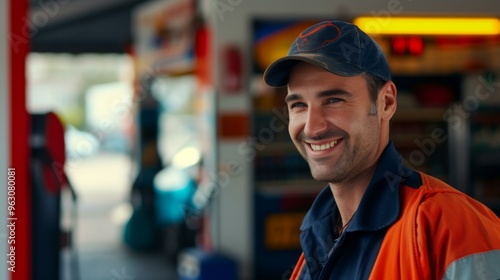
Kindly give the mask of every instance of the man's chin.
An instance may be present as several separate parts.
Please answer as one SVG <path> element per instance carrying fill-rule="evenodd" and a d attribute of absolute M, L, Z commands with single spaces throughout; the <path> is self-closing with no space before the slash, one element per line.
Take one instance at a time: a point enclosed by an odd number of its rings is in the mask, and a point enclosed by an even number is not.
<path fill-rule="evenodd" d="M 332 178 L 332 174 L 331 173 L 329 174 L 319 173 L 311 172 L 313 179 L 319 182 L 333 182 L 331 181 L 336 179 L 334 178 Z"/>
<path fill-rule="evenodd" d="M 315 168 L 310 166 L 311 170 L 311 174 L 314 180 L 321 182 L 336 183 L 342 182 L 345 178 L 345 176 L 343 176 L 337 172 L 334 171 L 334 167 L 328 168 L 327 169 L 323 168 L 324 166 L 319 167 L 321 168 Z"/>

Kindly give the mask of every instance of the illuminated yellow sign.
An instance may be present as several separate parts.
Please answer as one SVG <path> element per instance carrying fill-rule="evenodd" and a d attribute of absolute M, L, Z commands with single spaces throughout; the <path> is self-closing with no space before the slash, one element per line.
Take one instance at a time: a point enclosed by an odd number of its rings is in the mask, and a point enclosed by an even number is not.
<path fill-rule="evenodd" d="M 368 34 L 377 35 L 375 34 L 386 35 L 406 35 L 410 34 L 417 35 L 500 35 L 500 20 L 497 18 L 466 18 L 444 17 L 393 17 L 389 18 L 371 17 L 359 17 L 354 20 L 354 24 Z"/>

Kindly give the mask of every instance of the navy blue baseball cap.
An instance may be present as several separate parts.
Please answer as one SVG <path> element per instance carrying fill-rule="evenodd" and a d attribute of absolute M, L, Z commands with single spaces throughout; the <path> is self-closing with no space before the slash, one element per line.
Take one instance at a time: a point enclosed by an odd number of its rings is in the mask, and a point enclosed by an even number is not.
<path fill-rule="evenodd" d="M 365 73 L 370 73 L 381 78 L 385 81 L 391 80 L 391 72 L 385 54 L 377 43 L 370 37 L 355 25 L 346 22 L 336 21 L 325 21 L 316 24 L 303 31 L 294 41 L 289 50 L 288 55 L 277 60 L 268 66 L 264 74 L 264 82 L 270 86 L 277 87 L 284 86 L 288 84 L 289 75 L 294 66 L 300 62 L 306 62 L 324 69 L 334 74 L 342 76 L 356 76 Z"/>

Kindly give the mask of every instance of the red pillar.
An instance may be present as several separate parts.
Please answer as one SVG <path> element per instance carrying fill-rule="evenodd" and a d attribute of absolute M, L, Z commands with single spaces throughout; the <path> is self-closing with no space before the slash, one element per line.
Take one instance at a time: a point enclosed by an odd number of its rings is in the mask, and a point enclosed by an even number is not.
<path fill-rule="evenodd" d="M 28 144 L 30 124 L 29 123 L 29 116 L 26 109 L 26 79 L 25 75 L 26 63 L 26 58 L 30 45 L 30 37 L 28 23 L 28 0 L 8 0 L 9 10 L 9 53 L 10 109 L 10 168 L 15 168 L 15 183 L 16 187 L 15 196 L 16 207 L 15 208 L 16 225 L 15 230 L 15 245 L 16 263 L 15 272 L 10 272 L 11 280 L 27 280 L 31 279 L 31 267 L 30 254 L 31 248 L 30 239 L 30 225 L 31 221 L 29 171 L 29 144 Z"/>

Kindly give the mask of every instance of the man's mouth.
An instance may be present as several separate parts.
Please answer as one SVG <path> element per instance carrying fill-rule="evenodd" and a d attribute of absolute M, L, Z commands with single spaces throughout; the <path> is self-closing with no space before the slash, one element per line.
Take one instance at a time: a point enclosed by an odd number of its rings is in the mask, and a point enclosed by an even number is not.
<path fill-rule="evenodd" d="M 319 145 L 311 144 L 310 145 L 311 149 L 314 151 L 322 151 L 330 149 L 337 145 L 341 140 L 342 139 L 337 139 L 339 140 L 335 140 L 329 143 Z"/>

